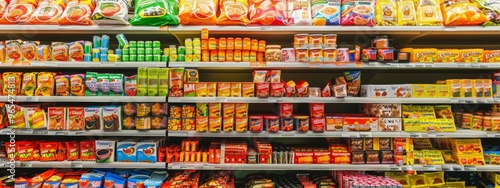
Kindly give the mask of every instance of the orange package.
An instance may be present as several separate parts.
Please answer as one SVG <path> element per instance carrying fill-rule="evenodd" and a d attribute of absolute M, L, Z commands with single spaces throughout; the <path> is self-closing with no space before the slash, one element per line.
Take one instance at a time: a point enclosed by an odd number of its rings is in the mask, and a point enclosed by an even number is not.
<path fill-rule="evenodd" d="M 250 24 L 263 25 L 288 25 L 287 7 L 286 0 L 250 0 L 249 16 L 250 20 Z"/>
<path fill-rule="evenodd" d="M 218 10 L 218 5 L 217 0 L 180 0 L 179 5 L 179 13 L 180 23 L 183 25 L 216 25 L 217 21 L 216 11 Z"/>
<path fill-rule="evenodd" d="M 449 26 L 454 26 L 475 25 L 479 25 L 489 20 L 478 7 L 474 4 L 466 0 L 457 0 L 459 1 L 451 0 L 445 0 L 441 2 L 441 8 L 443 15 L 444 25 Z"/>
<path fill-rule="evenodd" d="M 248 14 L 248 1 L 246 0 L 221 0 L 219 1 L 219 5 L 221 8 L 221 13 L 217 21 L 218 26 L 219 25 L 247 25 L 249 21 L 247 16 Z"/>
<path fill-rule="evenodd" d="M 31 24 L 57 24 L 57 21 L 60 19 L 65 7 L 65 1 L 63 0 L 41 0 L 38 7 L 32 15 L 29 22 Z"/>
<path fill-rule="evenodd" d="M 3 17 L 0 20 L 0 24 L 10 24 L 27 23 L 31 17 L 38 5 L 37 1 L 35 0 L 21 0 L 17 1 L 14 1 L 6 7 Z"/>
<path fill-rule="evenodd" d="M 95 2 L 92 0 L 69 0 L 66 5 L 67 5 L 61 17 L 61 19 L 59 19 L 58 24 L 63 25 L 93 25 L 93 23 L 90 18 L 94 10 L 95 6 Z"/>

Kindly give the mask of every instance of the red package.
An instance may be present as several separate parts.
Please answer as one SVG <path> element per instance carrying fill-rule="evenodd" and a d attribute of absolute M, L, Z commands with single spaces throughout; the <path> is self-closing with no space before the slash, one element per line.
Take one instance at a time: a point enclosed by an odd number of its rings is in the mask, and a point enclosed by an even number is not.
<path fill-rule="evenodd" d="M 95 141 L 89 140 L 87 141 L 81 141 L 80 144 L 80 160 L 95 160 L 95 154 L 94 156 L 95 148 Z"/>
<path fill-rule="evenodd" d="M 284 83 L 286 82 L 282 81 L 284 84 L 285 96 L 288 97 L 295 97 L 296 93 L 296 86 L 295 82 L 291 80 L 291 81 Z"/>
<path fill-rule="evenodd" d="M 255 133 L 259 133 L 262 132 L 263 128 L 263 116 L 250 116 L 249 119 L 249 123 L 250 131 Z"/>
<path fill-rule="evenodd" d="M 33 153 L 34 147 L 33 142 L 26 141 L 22 141 L 17 143 L 18 145 L 16 150 L 18 151 L 17 156 L 20 158 L 17 160 L 22 161 L 32 161 L 33 159 Z"/>
<path fill-rule="evenodd" d="M 283 97 L 284 85 L 283 83 L 271 83 L 271 97 Z"/>
<path fill-rule="evenodd" d="M 250 24 L 259 25 L 278 25 L 282 26 L 284 25 L 288 25 L 287 6 L 287 0 L 273 0 L 275 1 L 267 0 L 250 0 L 249 12 Z"/>
<path fill-rule="evenodd" d="M 331 97 L 331 83 L 329 82 L 322 91 L 321 93 L 321 97 Z"/>
<path fill-rule="evenodd" d="M 269 91 L 270 93 L 269 83 L 256 83 L 256 93 L 257 97 L 264 98 L 270 97 L 269 96 Z"/>
<path fill-rule="evenodd" d="M 41 142 L 40 145 L 40 152 L 41 156 L 40 161 L 55 161 L 57 160 L 56 153 L 57 155 L 57 150 L 59 146 L 59 143 L 57 142 Z"/>
<path fill-rule="evenodd" d="M 310 128 L 309 123 L 309 117 L 307 116 L 294 116 L 294 123 L 298 132 L 308 132 Z"/>
<path fill-rule="evenodd" d="M 281 118 L 280 121 L 281 127 L 282 129 L 280 130 L 285 131 L 293 131 L 294 129 L 294 120 L 291 116 L 290 118 Z"/>
<path fill-rule="evenodd" d="M 264 116 L 264 124 L 265 126 L 267 131 L 271 133 L 275 133 L 279 131 L 280 129 L 280 121 L 279 116 Z"/>
<path fill-rule="evenodd" d="M 308 97 L 309 95 L 309 85 L 307 81 L 306 81 L 300 80 L 302 81 L 298 81 L 296 85 L 297 96 L 300 97 Z"/>
<path fill-rule="evenodd" d="M 6 7 L 2 7 L 0 8 L 5 8 L 5 11 L 2 18 L 0 20 L 0 24 L 10 24 L 27 23 L 31 17 L 38 5 L 38 1 L 34 0 L 18 0 L 16 1 L 11 1 L 11 3 Z"/>
<path fill-rule="evenodd" d="M 61 143 L 58 143 L 58 145 L 56 153 L 56 157 L 57 161 L 65 161 L 67 156 L 67 148 L 63 142 L 59 142 Z"/>
<path fill-rule="evenodd" d="M 67 149 L 67 160 L 70 161 L 78 160 L 80 156 L 79 151 L 80 153 L 80 150 L 78 142 L 74 141 L 70 142 L 66 142 L 65 144 Z"/>
<path fill-rule="evenodd" d="M 310 116 L 316 118 L 324 117 L 325 113 L 323 112 L 325 111 L 324 108 L 324 104 L 320 103 L 311 103 L 310 106 Z"/>
<path fill-rule="evenodd" d="M 293 115 L 293 104 L 291 103 L 280 103 L 278 104 L 279 108 L 278 111 L 280 117 L 292 117 Z"/>
<path fill-rule="evenodd" d="M 311 127 L 313 132 L 324 132 L 325 130 L 326 125 L 326 121 L 325 118 L 311 118 Z"/>
<path fill-rule="evenodd" d="M 157 160 L 158 158 L 157 162 L 165 162 L 167 153 L 167 147 L 162 147 L 158 148 L 159 153 L 158 151 L 158 153 Z"/>
<path fill-rule="evenodd" d="M 40 143 L 38 142 L 34 142 L 33 145 L 33 161 L 40 161 Z"/>

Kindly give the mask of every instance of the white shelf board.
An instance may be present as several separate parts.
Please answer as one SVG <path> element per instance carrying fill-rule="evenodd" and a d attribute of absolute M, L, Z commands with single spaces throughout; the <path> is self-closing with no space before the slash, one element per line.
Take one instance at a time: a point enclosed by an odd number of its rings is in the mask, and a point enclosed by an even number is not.
<path fill-rule="evenodd" d="M 150 67 L 166 67 L 166 62 L 66 62 L 44 61 L 36 61 L 38 62 L 33 62 L 29 65 L 6 65 L 4 64 L 0 65 L 0 68 L 127 68 Z"/>
<path fill-rule="evenodd" d="M 66 34 L 88 34 L 92 33 L 101 34 L 116 34 L 120 33 L 127 34 L 154 34 L 152 33 L 161 34 L 168 34 L 168 27 L 141 26 L 128 26 L 110 25 L 106 26 L 102 25 L 94 25 L 90 26 L 78 25 L 2 25 L 0 28 L 0 33 L 8 33 L 12 32 L 32 34 L 35 33 Z"/>
<path fill-rule="evenodd" d="M 104 102 L 108 103 L 117 102 L 166 102 L 166 97 L 162 97 L 156 96 L 152 97 L 148 96 L 0 96 L 0 102 L 7 102 L 11 101 L 18 102 Z"/>
<path fill-rule="evenodd" d="M 166 130 L 132 130 L 110 131 L 93 130 L 83 131 L 49 131 L 45 129 L 13 129 L 8 128 L 0 130 L 0 135 L 8 135 L 12 134 L 17 135 L 34 135 L 43 136 L 47 135 L 68 136 L 118 136 L 139 137 L 164 137 L 166 134 Z"/>
<path fill-rule="evenodd" d="M 130 168 L 153 169 L 165 169 L 165 163 L 163 162 L 154 163 L 140 162 L 123 162 L 101 163 L 97 163 L 94 161 L 53 161 L 49 162 L 31 161 L 27 161 L 25 162 L 15 161 L 16 168 Z M 11 164 L 4 161 L 0 166 L 4 168 L 9 168 Z"/>
<path fill-rule="evenodd" d="M 379 98 L 357 97 L 338 98 L 330 97 L 301 97 L 303 98 L 295 97 L 262 98 L 252 97 L 169 97 L 167 102 L 174 103 L 226 103 L 224 102 L 233 103 L 391 103 L 414 104 L 480 104 L 484 103 L 487 104 L 500 102 L 500 99 L 492 98 L 422 98 Z"/>

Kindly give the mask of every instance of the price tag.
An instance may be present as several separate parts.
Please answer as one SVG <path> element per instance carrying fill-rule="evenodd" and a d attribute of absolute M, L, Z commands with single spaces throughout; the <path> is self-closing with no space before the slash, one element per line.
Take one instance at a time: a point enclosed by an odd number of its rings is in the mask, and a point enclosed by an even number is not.
<path fill-rule="evenodd" d="M 72 162 L 71 164 L 71 168 L 83 168 L 83 163 L 81 162 Z"/>
<path fill-rule="evenodd" d="M 268 102 L 271 103 L 276 103 L 278 101 L 275 99 L 268 99 Z"/>
<path fill-rule="evenodd" d="M 343 133 L 342 132 L 341 137 L 348 138 L 352 137 L 350 136 L 352 135 L 347 133 Z"/>
<path fill-rule="evenodd" d="M 174 131 L 168 133 L 170 137 L 171 136 L 180 137 L 188 136 L 188 132 Z"/>
<path fill-rule="evenodd" d="M 3 131 L 2 129 L 2 134 L 8 134 L 12 132 L 16 133 L 14 132 L 16 131 L 11 131 L 11 129 L 4 129 Z"/>
<path fill-rule="evenodd" d="M 168 97 L 168 101 L 171 102 L 176 102 L 174 103 L 182 102 L 181 98 L 182 99 L 183 98 L 177 97 Z"/>
<path fill-rule="evenodd" d="M 33 131 L 35 130 L 31 129 L 21 129 L 19 132 L 22 134 L 33 134 Z"/>
<path fill-rule="evenodd" d="M 414 64 L 413 63 L 414 67 L 419 68 L 424 67 L 424 64 Z"/>
<path fill-rule="evenodd" d="M 425 169 L 424 171 L 434 171 L 438 170 L 435 168 L 437 167 L 432 165 L 430 166 L 424 166 L 424 170 Z"/>
<path fill-rule="evenodd" d="M 173 165 L 169 168 L 174 169 L 181 169 L 181 167 L 177 165 Z"/>
<path fill-rule="evenodd" d="M 65 131 L 48 131 L 48 135 L 65 135 Z"/>
<path fill-rule="evenodd" d="M 410 133 L 410 137 L 413 138 L 422 138 L 422 136 L 423 138 L 422 133 Z"/>
<path fill-rule="evenodd" d="M 413 166 L 404 166 L 403 165 L 402 170 L 406 171 L 413 170 Z"/>
<path fill-rule="evenodd" d="M 500 133 L 495 133 L 489 132 L 488 134 L 487 132 L 487 137 L 493 138 L 497 138 L 500 137 Z"/>
<path fill-rule="evenodd" d="M 85 133 L 85 131 L 70 131 L 69 130 L 68 135 L 84 135 Z"/>
<path fill-rule="evenodd" d="M 466 68 L 466 67 L 470 67 L 473 65 L 470 63 L 457 63 L 457 67 Z"/>
<path fill-rule="evenodd" d="M 448 165 L 442 165 L 441 169 L 444 171 L 454 171 L 454 168 L 452 166 Z"/>
<path fill-rule="evenodd" d="M 267 65 L 267 63 L 265 62 L 251 62 L 250 65 L 250 67 L 266 67 Z"/>
<path fill-rule="evenodd" d="M 220 98 L 216 101 L 221 102 L 228 102 L 228 98 L 226 97 L 222 97 L 224 98 Z"/>
<path fill-rule="evenodd" d="M 363 137 L 372 137 L 372 133 L 368 132 L 363 132 L 358 134 L 360 135 L 358 136 Z"/>
<path fill-rule="evenodd" d="M 32 163 L 30 162 L 21 162 L 20 166 L 26 168 L 31 168 L 32 167 Z"/>
<path fill-rule="evenodd" d="M 445 136 L 444 133 L 428 133 L 428 137 L 430 138 L 443 137 Z"/>
<path fill-rule="evenodd" d="M 39 101 L 39 97 L 34 97 L 28 96 L 27 98 L 26 96 L 26 101 L 29 102 L 35 102 Z"/>
<path fill-rule="evenodd" d="M 476 166 L 464 166 L 464 171 L 477 171 L 477 170 Z"/>
<path fill-rule="evenodd" d="M 392 170 L 390 171 L 402 171 L 402 167 L 401 166 L 391 165 L 390 169 Z"/>

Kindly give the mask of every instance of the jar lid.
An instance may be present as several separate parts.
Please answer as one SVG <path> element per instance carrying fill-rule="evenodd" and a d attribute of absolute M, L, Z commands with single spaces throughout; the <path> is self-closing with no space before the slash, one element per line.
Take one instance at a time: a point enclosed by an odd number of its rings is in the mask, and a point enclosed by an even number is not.
<path fill-rule="evenodd" d="M 281 45 L 268 45 L 267 44 L 266 49 L 281 49 Z"/>

